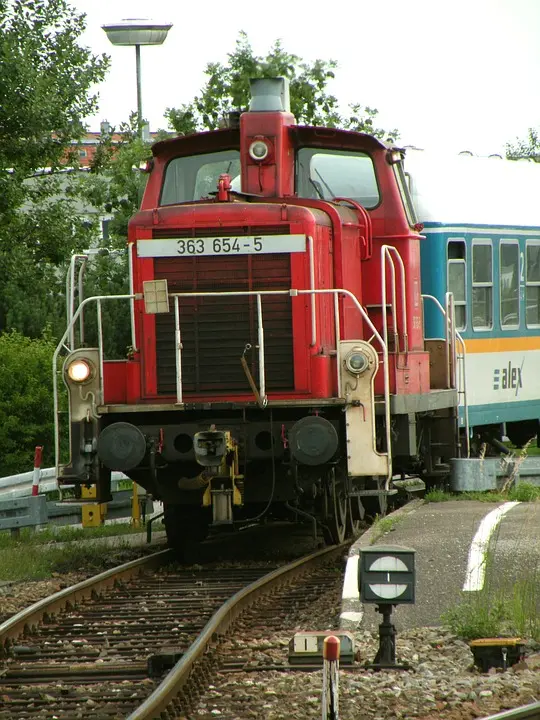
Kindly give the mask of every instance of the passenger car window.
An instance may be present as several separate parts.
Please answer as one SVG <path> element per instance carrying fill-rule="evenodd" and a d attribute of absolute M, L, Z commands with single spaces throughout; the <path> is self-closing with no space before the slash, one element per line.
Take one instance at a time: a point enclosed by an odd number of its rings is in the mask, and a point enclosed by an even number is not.
<path fill-rule="evenodd" d="M 447 253 L 448 258 L 447 277 L 447 283 L 448 291 L 453 293 L 454 299 L 455 323 L 457 331 L 465 329 L 467 322 L 466 293 L 466 249 L 464 239 L 453 239 L 448 242 Z"/>
<path fill-rule="evenodd" d="M 499 271 L 500 275 L 500 310 L 501 324 L 502 328 L 518 327 L 520 322 L 519 311 L 519 246 L 517 242 L 506 242 L 502 241 L 500 245 L 500 267 Z"/>
<path fill-rule="evenodd" d="M 491 329 L 493 326 L 493 275 L 492 252 L 491 240 L 473 240 L 472 251 L 472 323 L 474 329 Z"/>
<path fill-rule="evenodd" d="M 527 241 L 526 246 L 526 323 L 528 327 L 534 326 L 535 327 L 540 326 L 540 241 Z"/>

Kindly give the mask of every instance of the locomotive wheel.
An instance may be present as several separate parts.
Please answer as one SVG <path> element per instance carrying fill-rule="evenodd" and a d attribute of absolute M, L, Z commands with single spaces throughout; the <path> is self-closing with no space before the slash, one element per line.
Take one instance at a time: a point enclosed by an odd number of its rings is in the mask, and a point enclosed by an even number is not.
<path fill-rule="evenodd" d="M 376 516 L 385 517 L 387 513 L 388 505 L 388 496 L 384 494 L 385 484 L 385 478 L 381 476 L 372 477 L 368 489 L 373 490 L 377 490 L 378 494 L 363 496 L 363 504 L 366 512 L 371 518 L 375 519 Z"/>
<path fill-rule="evenodd" d="M 325 517 L 324 519 L 325 525 L 323 529 L 325 540 L 328 544 L 339 544 L 344 541 L 347 533 L 348 518 L 350 505 L 346 493 L 345 483 L 339 480 L 336 476 L 335 468 L 331 468 L 326 476 L 325 487 Z"/>
<path fill-rule="evenodd" d="M 360 497 L 353 497 L 348 498 L 347 529 L 347 536 L 357 536 L 360 531 L 360 526 L 365 514 L 365 510 Z"/>

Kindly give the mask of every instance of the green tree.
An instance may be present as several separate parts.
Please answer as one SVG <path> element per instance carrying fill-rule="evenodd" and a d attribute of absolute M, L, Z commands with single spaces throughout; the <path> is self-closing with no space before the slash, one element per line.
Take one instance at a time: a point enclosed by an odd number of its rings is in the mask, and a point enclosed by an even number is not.
<path fill-rule="evenodd" d="M 531 158 L 536 162 L 540 162 L 540 139 L 538 130 L 529 127 L 526 138 L 516 138 L 515 143 L 506 143 L 506 155 L 508 159 L 514 159 Z"/>
<path fill-rule="evenodd" d="M 151 142 L 140 138 L 137 128 L 137 114 L 132 114 L 128 122 L 121 124 L 117 134 L 114 127 L 101 137 L 89 173 L 78 179 L 80 196 L 90 205 L 101 210 L 101 214 L 109 216 L 108 237 L 101 242 L 99 255 L 91 257 L 88 262 L 85 277 L 85 296 L 124 294 L 129 292 L 127 253 L 127 230 L 129 220 L 139 207 L 148 176 L 139 169 L 151 156 Z M 131 342 L 129 307 L 127 302 L 103 303 L 103 316 L 105 351 L 108 358 L 125 358 Z M 86 315 L 87 344 L 95 345 L 97 341 L 94 307 Z"/>
<path fill-rule="evenodd" d="M 128 122 L 121 124 L 119 130 L 120 140 L 113 140 L 114 128 L 107 134 L 101 137 L 91 167 L 91 172 L 83 180 L 83 196 L 93 206 L 102 208 L 105 214 L 111 215 L 112 219 L 109 224 L 109 238 L 111 246 L 117 248 L 125 247 L 127 239 L 127 228 L 130 217 L 139 209 L 148 175 L 140 171 L 139 166 L 151 157 L 151 140 L 140 139 L 137 129 L 137 118 L 134 112 Z"/>
<path fill-rule="evenodd" d="M 79 14 L 64 0 L 0 0 L 0 236 L 0 330 L 14 327 L 38 337 L 48 318 L 54 321 L 59 315 L 59 299 L 62 291 L 63 277 L 54 269 L 74 251 L 88 245 L 96 230 L 81 216 L 75 178 L 63 172 L 72 143 L 82 136 L 84 129 L 82 119 L 96 110 L 98 100 L 89 89 L 104 78 L 108 62 L 105 56 L 97 57 L 77 43 L 85 26 L 85 16 Z"/>
<path fill-rule="evenodd" d="M 44 467 L 53 465 L 54 447 L 52 377 L 52 357 L 56 344 L 47 333 L 39 339 L 30 339 L 14 331 L 0 335 L 0 477 L 31 470 L 33 465 L 33 453 L 36 445 L 44 445 Z"/>
<path fill-rule="evenodd" d="M 335 77 L 336 61 L 318 59 L 312 62 L 306 62 L 296 55 L 289 53 L 283 48 L 280 40 L 276 41 L 265 57 L 255 55 L 246 34 L 241 32 L 234 51 L 228 54 L 228 63 L 214 62 L 208 63 L 205 72 L 208 79 L 200 94 L 189 103 L 177 108 L 167 108 L 166 116 L 172 128 L 179 134 L 189 134 L 202 130 L 211 130 L 220 127 L 230 111 L 247 109 L 249 102 L 249 78 L 285 76 L 290 80 L 291 110 L 299 124 L 305 124 L 337 127 L 369 133 L 381 138 L 397 138 L 397 130 L 389 132 L 375 125 L 378 110 L 358 104 L 351 104 L 348 115 L 342 115 L 336 97 L 328 91 L 328 83 Z"/>

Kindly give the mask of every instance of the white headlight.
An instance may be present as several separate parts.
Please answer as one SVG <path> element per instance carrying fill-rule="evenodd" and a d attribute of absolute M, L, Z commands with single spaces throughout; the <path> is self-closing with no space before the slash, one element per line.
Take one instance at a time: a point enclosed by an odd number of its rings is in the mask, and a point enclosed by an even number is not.
<path fill-rule="evenodd" d="M 264 141 L 260 140 L 256 140 L 250 144 L 248 151 L 251 158 L 256 161 L 262 161 L 268 156 L 269 152 L 269 147 Z"/>
<path fill-rule="evenodd" d="M 346 369 L 353 375 L 361 375 L 369 366 L 369 359 L 362 351 L 353 349 L 347 356 L 345 360 Z"/>
<path fill-rule="evenodd" d="M 81 359 L 77 359 L 70 364 L 67 369 L 67 373 L 69 377 L 72 381 L 80 383 L 84 382 L 89 379 L 92 373 L 92 368 L 90 364 L 86 361 Z"/>

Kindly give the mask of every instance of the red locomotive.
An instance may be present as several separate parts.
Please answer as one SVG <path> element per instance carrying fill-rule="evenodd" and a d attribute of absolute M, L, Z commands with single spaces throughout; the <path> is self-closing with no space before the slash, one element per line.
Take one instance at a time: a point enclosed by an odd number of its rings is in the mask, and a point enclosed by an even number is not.
<path fill-rule="evenodd" d="M 163 502 L 167 535 L 173 547 L 204 538 L 210 527 L 247 523 L 263 517 L 283 518 L 306 514 L 320 522 L 329 541 L 342 541 L 374 499 L 383 510 L 395 476 L 411 472 L 428 478 L 447 471 L 446 460 L 456 454 L 457 439 L 454 334 L 451 327 L 445 340 L 424 341 L 420 276 L 420 231 L 408 191 L 402 151 L 363 133 L 296 125 L 288 109 L 288 87 L 283 78 L 252 81 L 253 100 L 235 127 L 167 140 L 154 145 L 150 173 L 140 211 L 129 222 L 130 296 L 85 300 L 85 306 L 107 300 L 131 303 L 133 346 L 127 361 L 108 361 L 104 356 L 100 322 L 98 348 L 75 347 L 74 331 L 81 308 L 73 315 L 65 338 L 70 350 L 62 368 L 70 405 L 70 461 L 58 468 L 59 485 L 95 486 L 98 503 L 109 499 L 111 470 L 121 470 Z"/>

